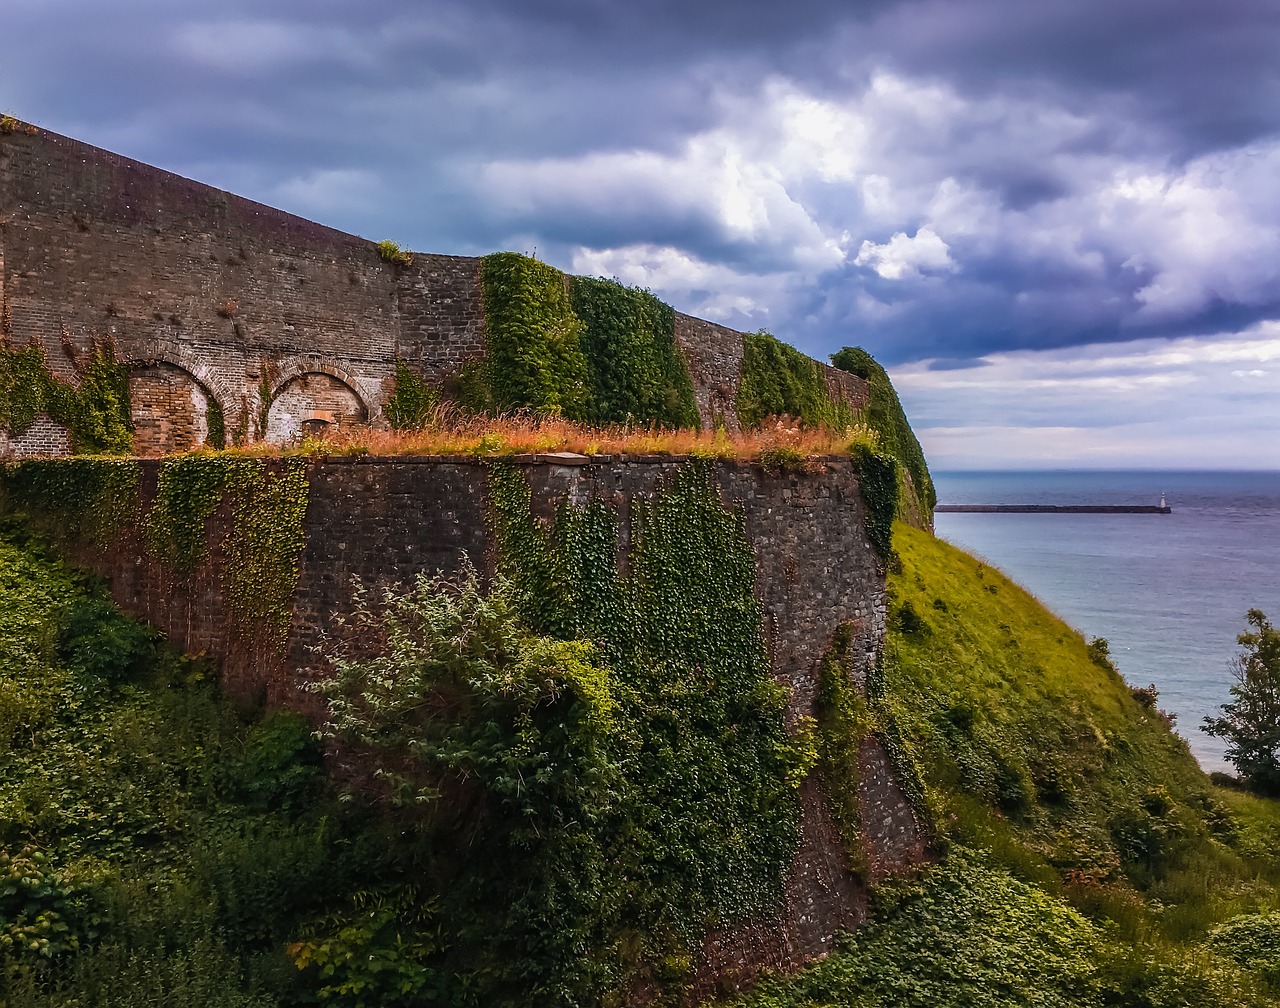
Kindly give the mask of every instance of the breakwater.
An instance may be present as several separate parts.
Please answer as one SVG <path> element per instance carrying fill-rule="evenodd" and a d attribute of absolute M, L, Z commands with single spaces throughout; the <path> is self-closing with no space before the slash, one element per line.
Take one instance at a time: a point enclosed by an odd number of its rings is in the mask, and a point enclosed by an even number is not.
<path fill-rule="evenodd" d="M 1054 505 L 1032 504 L 1001 504 L 985 505 L 963 504 L 938 504 L 935 508 L 935 512 L 959 513 L 1040 513 L 1063 514 L 1172 514 L 1172 508 L 1164 505 Z"/>

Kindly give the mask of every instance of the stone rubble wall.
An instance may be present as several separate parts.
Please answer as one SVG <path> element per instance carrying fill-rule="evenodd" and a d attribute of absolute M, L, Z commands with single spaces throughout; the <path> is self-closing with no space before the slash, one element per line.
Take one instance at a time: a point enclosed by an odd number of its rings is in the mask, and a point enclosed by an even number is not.
<path fill-rule="evenodd" d="M 234 502 L 226 500 L 208 528 L 207 557 L 190 577 L 176 579 L 147 554 L 140 526 L 125 530 L 112 549 L 86 548 L 72 559 L 105 577 L 123 609 L 158 626 L 183 651 L 207 654 L 222 665 L 225 688 L 246 697 L 318 714 L 316 697 L 302 688 L 323 669 L 315 646 L 352 607 L 353 578 L 372 589 L 407 582 L 420 573 L 457 573 L 467 557 L 482 571 L 494 570 L 485 463 L 477 459 L 333 457 L 308 461 L 309 495 L 299 581 L 291 601 L 292 625 L 287 655 L 271 655 L 237 640 L 227 616 L 224 546 Z M 885 627 L 884 568 L 863 531 L 866 516 L 855 466 L 846 458 L 831 458 L 821 472 L 769 474 L 753 463 L 714 462 L 713 480 L 726 507 L 739 510 L 757 561 L 756 592 L 765 612 L 766 640 L 774 675 L 790 689 L 792 722 L 815 712 L 818 667 L 839 624 L 854 628 L 854 674 L 862 677 L 876 660 Z M 866 920 L 867 880 L 917 864 L 926 857 L 923 833 L 880 743 L 869 738 L 861 753 L 862 826 L 867 877 L 853 871 L 819 780 L 811 777 L 802 790 L 801 844 L 785 883 L 784 903 L 772 914 L 708 936 L 695 968 L 694 992 L 702 999 L 750 982 L 762 969 L 789 970 L 831 951 L 835 935 Z M 619 560 L 626 559 L 635 503 L 657 495 L 684 462 L 666 457 L 588 457 L 559 455 L 516 458 L 530 481 L 535 517 L 548 522 L 560 503 L 602 500 L 618 514 Z M 159 462 L 142 461 L 141 513 L 155 494 Z"/>

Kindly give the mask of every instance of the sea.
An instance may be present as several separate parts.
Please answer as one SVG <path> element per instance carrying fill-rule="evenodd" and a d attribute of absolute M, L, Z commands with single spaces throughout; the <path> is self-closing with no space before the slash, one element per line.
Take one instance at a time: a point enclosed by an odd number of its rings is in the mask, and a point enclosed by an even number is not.
<path fill-rule="evenodd" d="M 1231 699 L 1232 659 L 1241 652 L 1236 637 L 1247 629 L 1245 612 L 1256 607 L 1280 625 L 1280 472 L 1062 470 L 1023 472 L 933 472 L 939 504 L 1158 504 L 1163 497 L 1172 514 L 1023 514 L 945 513 L 935 515 L 936 534 L 1002 570 L 1088 638 L 1107 638 L 1115 665 L 1131 685 L 1158 687 L 1160 707 L 1176 715 L 1176 727 L 1206 770 L 1230 770 L 1223 757 L 1224 742 L 1199 730 L 1204 720 Z"/>

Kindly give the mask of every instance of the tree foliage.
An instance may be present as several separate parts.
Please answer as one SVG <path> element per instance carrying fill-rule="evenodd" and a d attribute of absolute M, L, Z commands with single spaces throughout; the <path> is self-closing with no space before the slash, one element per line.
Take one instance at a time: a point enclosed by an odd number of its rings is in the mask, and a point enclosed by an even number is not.
<path fill-rule="evenodd" d="M 1206 733 L 1227 740 L 1226 757 L 1254 790 L 1273 795 L 1280 794 L 1280 632 L 1275 629 L 1261 610 L 1251 608 L 1246 616 L 1247 622 L 1256 629 L 1239 635 L 1238 642 L 1244 650 L 1233 662 L 1236 683 L 1229 689 L 1234 700 L 1222 706 L 1222 716 L 1206 717 L 1202 729 Z"/>

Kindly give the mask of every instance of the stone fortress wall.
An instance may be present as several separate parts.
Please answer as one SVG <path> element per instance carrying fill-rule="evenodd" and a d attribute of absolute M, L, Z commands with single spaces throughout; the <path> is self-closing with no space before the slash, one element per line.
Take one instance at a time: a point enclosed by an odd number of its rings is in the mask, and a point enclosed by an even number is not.
<path fill-rule="evenodd" d="M 54 133 L 6 120 L 0 136 L 0 331 L 14 348 L 39 342 L 54 373 L 74 380 L 74 360 L 89 354 L 94 341 L 109 337 L 129 371 L 136 449 L 140 455 L 158 455 L 204 444 L 213 408 L 222 412 L 227 431 L 283 443 L 305 431 L 382 422 L 381 408 L 391 390 L 397 358 L 403 360 L 433 384 L 445 386 L 464 364 L 484 352 L 484 325 L 479 258 L 415 253 L 407 266 L 384 261 L 375 244 Z M 742 333 L 678 313 L 675 338 L 688 363 L 704 423 L 717 416 L 733 423 L 733 404 L 742 364 Z M 61 454 L 70 450 L 67 432 L 44 417 L 20 437 L 0 441 L 0 455 Z M 864 382 L 827 366 L 828 384 L 855 405 L 865 402 Z"/>

